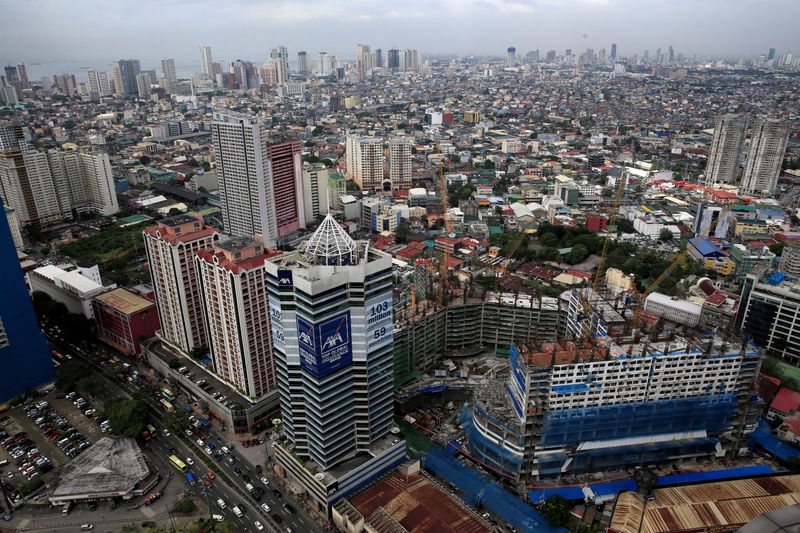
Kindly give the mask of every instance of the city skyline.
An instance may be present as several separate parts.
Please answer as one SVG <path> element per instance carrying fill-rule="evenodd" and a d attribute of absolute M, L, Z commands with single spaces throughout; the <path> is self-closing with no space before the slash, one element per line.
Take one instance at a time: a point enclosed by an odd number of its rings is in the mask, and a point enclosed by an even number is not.
<path fill-rule="evenodd" d="M 313 56 L 320 49 L 352 61 L 356 42 L 371 43 L 375 48 L 414 47 L 424 54 L 486 55 L 504 56 L 507 46 L 515 46 L 520 57 L 529 50 L 602 49 L 617 43 L 619 57 L 674 46 L 677 52 L 704 57 L 757 57 L 775 47 L 778 54 L 793 50 L 791 23 L 800 13 L 800 5 L 785 1 L 753 18 L 746 2 L 689 4 L 682 1 L 669 6 L 624 0 L 588 0 L 572 3 L 499 0 L 459 3 L 448 0 L 423 4 L 407 3 L 402 10 L 385 11 L 375 2 L 345 0 L 330 2 L 311 0 L 281 4 L 246 0 L 235 0 L 219 6 L 208 1 L 187 11 L 183 2 L 160 3 L 154 7 L 160 14 L 137 24 L 138 13 L 149 13 L 153 10 L 101 9 L 106 23 L 90 26 L 64 41 L 63 30 L 95 13 L 95 1 L 84 2 L 63 13 L 48 1 L 7 5 L 0 33 L 3 64 L 20 62 L 31 63 L 31 78 L 63 72 L 77 72 L 82 67 L 104 68 L 123 57 L 141 58 L 144 68 L 157 67 L 163 57 L 175 57 L 177 69 L 184 76 L 189 68 L 200 72 L 199 44 L 212 46 L 215 58 L 229 61 L 238 58 L 259 59 L 269 57 L 270 49 L 279 44 L 287 46 L 293 64 L 298 50 L 308 50 Z M 190 23 L 193 13 L 202 13 L 204 20 L 215 21 L 213 39 L 197 31 L 197 25 Z M 259 29 L 263 36 L 257 44 L 240 36 L 250 27 Z M 31 27 L 15 21 L 37 20 L 36 40 L 31 38 Z M 143 31 L 128 34 L 120 28 L 139 26 Z M 493 23 L 504 31 L 490 31 Z M 341 38 L 342 33 L 352 36 L 346 41 Z M 684 15 L 691 6 L 691 19 Z M 565 23 L 572 29 L 563 32 Z M 740 38 L 745 31 L 749 39 Z M 75 67 L 65 70 L 74 61 Z"/>

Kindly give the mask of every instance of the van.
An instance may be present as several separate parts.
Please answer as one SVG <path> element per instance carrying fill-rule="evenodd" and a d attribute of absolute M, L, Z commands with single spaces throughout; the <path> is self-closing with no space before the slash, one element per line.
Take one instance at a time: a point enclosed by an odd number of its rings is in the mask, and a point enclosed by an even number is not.
<path fill-rule="evenodd" d="M 213 514 L 212 517 L 215 521 L 220 522 L 224 521 L 224 517 L 221 515 L 217 514 Z"/>
<path fill-rule="evenodd" d="M 226 504 L 222 499 L 218 499 L 217 502 L 217 503 L 221 509 L 226 509 Z"/>
<path fill-rule="evenodd" d="M 183 375 L 184 375 L 188 372 L 188 368 L 184 366 L 178 369 L 178 372 Z"/>

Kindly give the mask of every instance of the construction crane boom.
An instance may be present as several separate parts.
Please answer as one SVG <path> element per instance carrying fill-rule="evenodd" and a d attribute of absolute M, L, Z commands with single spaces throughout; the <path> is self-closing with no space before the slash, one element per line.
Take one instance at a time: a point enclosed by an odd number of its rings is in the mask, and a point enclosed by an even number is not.
<path fill-rule="evenodd" d="M 442 197 L 442 204 L 444 221 L 445 235 L 444 250 L 440 264 L 438 289 L 437 296 L 437 303 L 440 308 L 444 307 L 446 301 L 445 298 L 447 272 L 450 254 L 449 251 L 449 236 L 452 231 L 452 224 L 449 219 L 448 212 L 447 187 L 446 180 L 443 170 L 443 163 L 440 163 L 439 170 L 439 186 Z"/>

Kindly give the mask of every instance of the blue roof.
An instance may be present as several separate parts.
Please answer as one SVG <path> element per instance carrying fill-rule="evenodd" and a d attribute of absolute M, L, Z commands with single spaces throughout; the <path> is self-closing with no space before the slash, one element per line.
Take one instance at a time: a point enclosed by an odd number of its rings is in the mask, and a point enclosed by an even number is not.
<path fill-rule="evenodd" d="M 751 448 L 757 444 L 762 446 L 768 452 L 784 460 L 794 457 L 800 457 L 800 450 L 782 442 L 772 435 L 772 430 L 768 422 L 762 419 L 759 423 L 757 430 L 750 435 L 750 444 Z"/>
<path fill-rule="evenodd" d="M 699 237 L 696 237 L 689 240 L 689 243 L 696 248 L 701 255 L 705 256 L 713 254 L 717 254 L 721 253 L 720 249 L 713 243 L 707 239 Z"/>
<path fill-rule="evenodd" d="M 701 472 L 691 472 L 662 476 L 658 479 L 657 486 L 662 487 L 674 485 L 696 483 L 706 481 L 729 479 L 771 474 L 775 471 L 770 467 L 766 465 L 756 465 L 752 466 Z"/>

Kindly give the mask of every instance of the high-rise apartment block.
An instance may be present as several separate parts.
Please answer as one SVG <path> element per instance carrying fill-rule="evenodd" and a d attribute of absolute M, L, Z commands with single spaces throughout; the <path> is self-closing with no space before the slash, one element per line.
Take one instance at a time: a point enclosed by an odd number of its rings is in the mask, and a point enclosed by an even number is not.
<path fill-rule="evenodd" d="M 87 72 L 88 78 L 90 95 L 92 98 L 96 98 L 108 96 L 112 94 L 107 72 L 94 70 L 90 70 Z"/>
<path fill-rule="evenodd" d="M 329 214 L 300 250 L 284 254 L 267 260 L 269 296 L 284 435 L 287 440 L 276 445 L 277 460 L 295 480 L 307 490 L 312 501 L 325 509 L 372 478 L 405 460 L 405 447 L 402 441 L 387 441 L 393 417 L 392 352 L 392 257 L 362 242 L 354 242 Z M 337 472 L 334 467 L 350 460 L 357 461 L 344 472 Z M 317 475 L 313 475 L 297 458 L 314 465 Z"/>
<path fill-rule="evenodd" d="M 373 137 L 363 137 L 356 135 L 348 135 L 346 143 L 346 153 L 348 177 L 353 180 L 362 190 L 370 191 L 391 189 L 391 184 L 388 180 L 384 185 L 384 163 L 383 140 Z"/>
<path fill-rule="evenodd" d="M 219 240 L 219 233 L 217 229 L 206 225 L 201 218 L 197 218 L 187 215 L 180 215 L 159 221 L 157 225 L 145 229 L 143 233 L 147 258 L 151 274 L 161 326 L 159 336 L 167 343 L 185 353 L 207 345 L 208 341 L 202 308 L 202 301 L 194 257 L 197 252 L 213 247 Z"/>
<path fill-rule="evenodd" d="M 321 163 L 309 164 L 311 163 L 303 163 L 303 192 L 305 219 L 307 224 L 314 222 L 320 217 L 328 213 L 330 202 L 328 194 L 329 180 L 329 173 L 327 167 Z"/>
<path fill-rule="evenodd" d="M 305 226 L 302 178 L 301 144 L 295 141 L 269 144 L 266 127 L 258 118 L 234 113 L 214 113 L 214 121 L 211 126 L 217 164 L 219 189 L 225 232 L 233 236 L 248 237 L 259 235 L 267 247 L 274 248 L 280 239 Z"/>
<path fill-rule="evenodd" d="M 54 83 L 61 93 L 68 96 L 71 96 L 77 93 L 77 84 L 74 74 L 64 73 L 62 74 L 58 74 L 54 76 Z"/>
<path fill-rule="evenodd" d="M 54 372 L 49 347 L 39 327 L 11 233 L 5 216 L 0 216 L 0 277 L 4 280 L 0 284 L 0 358 L 3 362 L 3 370 L 0 374 L 0 402 L 5 402 L 29 389 L 40 385 L 53 378 Z M 0 197 L 0 211 L 6 210 Z"/>
<path fill-rule="evenodd" d="M 408 137 L 391 137 L 388 142 L 389 158 L 389 174 L 392 190 L 406 190 L 411 188 L 412 184 L 412 165 L 411 167 L 412 143 Z"/>
<path fill-rule="evenodd" d="M 114 185 L 112 169 L 108 154 L 87 150 L 53 150 L 47 152 L 51 172 L 55 183 L 59 185 L 59 189 L 65 186 L 68 191 L 70 208 L 75 210 L 79 213 L 90 213 L 105 216 L 116 214 L 119 210 L 118 202 Z"/>
<path fill-rule="evenodd" d="M 213 79 L 214 73 L 212 63 L 213 65 L 212 51 L 210 46 L 200 45 L 200 51 L 201 73 Z"/>
<path fill-rule="evenodd" d="M 708 185 L 714 185 L 718 183 L 735 184 L 737 177 L 742 147 L 745 139 L 747 124 L 747 114 L 723 114 L 716 119 L 714 134 L 709 153 L 704 182 Z"/>
<path fill-rule="evenodd" d="M 754 124 L 744 172 L 740 188 L 741 194 L 750 194 L 760 196 L 770 196 L 774 194 L 781 170 L 791 128 L 789 121 L 767 118 L 761 118 L 756 120 Z"/>
<path fill-rule="evenodd" d="M 357 46 L 355 60 L 355 68 L 359 79 L 364 80 L 371 76 L 372 71 L 375 67 L 375 55 L 371 50 L 369 45 L 358 43 Z"/>
<path fill-rule="evenodd" d="M 309 70 L 308 59 L 308 55 L 306 51 L 299 51 L 298 54 L 298 72 L 303 75 L 308 74 Z"/>
<path fill-rule="evenodd" d="M 166 58 L 161 60 L 162 71 L 166 85 L 167 92 L 172 92 L 173 89 L 177 81 L 177 77 L 175 65 L 175 60 L 172 58 Z M 151 82 L 155 82 L 155 80 L 151 80 Z"/>
<path fill-rule="evenodd" d="M 126 98 L 140 96 L 138 90 L 139 90 L 137 78 L 141 72 L 141 68 L 139 60 L 127 59 L 129 60 L 119 60 L 118 65 L 120 74 L 122 89 L 121 94 Z"/>
<path fill-rule="evenodd" d="M 32 224 L 40 226 L 47 226 L 57 224 L 71 217 L 68 189 L 63 182 L 55 182 L 48 163 L 47 153 L 24 148 L 8 152 L 0 152 L 0 195 L 9 206 L 16 211 L 22 225 Z"/>
<path fill-rule="evenodd" d="M 267 259 L 278 252 L 267 252 L 261 243 L 250 239 L 233 239 L 218 244 L 212 248 L 199 251 L 195 257 L 196 266 L 214 371 L 218 375 L 247 397 L 256 400 L 276 389 L 276 375 L 273 360 L 269 303 L 267 297 L 267 275 L 264 265 Z"/>

